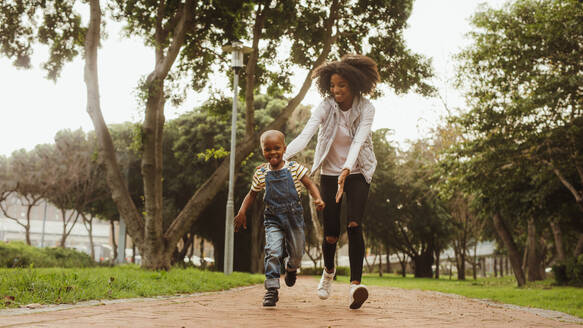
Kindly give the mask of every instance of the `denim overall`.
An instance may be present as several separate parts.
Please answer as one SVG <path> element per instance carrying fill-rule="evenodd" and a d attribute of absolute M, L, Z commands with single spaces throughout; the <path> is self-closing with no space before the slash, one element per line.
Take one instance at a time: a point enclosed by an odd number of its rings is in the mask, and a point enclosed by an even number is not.
<path fill-rule="evenodd" d="M 291 172 L 287 167 L 274 171 L 267 171 L 264 167 L 263 170 L 266 171 L 265 184 L 265 194 L 264 198 L 265 208 L 264 224 L 266 237 L 265 254 L 265 288 L 280 288 L 280 271 L 282 267 L 282 258 L 284 255 L 284 246 L 288 256 L 287 267 L 293 270 L 300 267 L 301 259 L 303 255 L 305 242 L 303 212 L 298 193 L 295 187 Z"/>

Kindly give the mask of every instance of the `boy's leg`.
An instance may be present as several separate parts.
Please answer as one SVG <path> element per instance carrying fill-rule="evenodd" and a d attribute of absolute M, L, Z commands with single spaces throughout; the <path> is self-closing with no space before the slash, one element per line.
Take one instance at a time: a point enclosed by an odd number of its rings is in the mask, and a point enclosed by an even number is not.
<path fill-rule="evenodd" d="M 283 252 L 284 232 L 278 225 L 272 224 L 266 224 L 265 229 L 265 236 L 266 240 L 265 249 L 265 258 L 264 262 L 265 266 L 265 277 L 266 275 L 265 286 L 266 289 L 273 288 L 280 289 L 280 283 L 279 283 L 281 263 Z"/>
<path fill-rule="evenodd" d="M 265 235 L 266 239 L 265 250 L 265 277 L 266 275 L 265 284 L 266 292 L 263 301 L 263 306 L 275 306 L 278 299 L 278 290 L 280 286 L 279 280 L 280 276 L 281 261 L 283 253 L 283 246 L 284 234 L 282 229 L 278 225 L 267 223 L 265 225 Z"/>
<path fill-rule="evenodd" d="M 305 240 L 305 236 L 302 211 L 301 206 L 296 213 L 289 219 L 298 224 L 296 225 L 292 225 L 286 234 L 285 244 L 288 256 L 285 279 L 286 285 L 290 287 L 294 285 L 296 281 L 297 269 L 301 266 L 301 262 L 304 252 Z"/>

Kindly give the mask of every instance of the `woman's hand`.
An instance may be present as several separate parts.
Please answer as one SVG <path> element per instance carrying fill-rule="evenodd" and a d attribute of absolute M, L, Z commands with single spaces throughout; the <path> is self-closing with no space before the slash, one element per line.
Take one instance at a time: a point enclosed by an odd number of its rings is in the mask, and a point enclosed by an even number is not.
<path fill-rule="evenodd" d="M 343 169 L 339 177 L 338 178 L 338 188 L 336 196 L 336 203 L 339 203 L 342 197 L 343 192 L 344 188 L 344 184 L 347 176 L 349 175 L 350 171 L 351 170 L 344 168 L 346 169 Z"/>

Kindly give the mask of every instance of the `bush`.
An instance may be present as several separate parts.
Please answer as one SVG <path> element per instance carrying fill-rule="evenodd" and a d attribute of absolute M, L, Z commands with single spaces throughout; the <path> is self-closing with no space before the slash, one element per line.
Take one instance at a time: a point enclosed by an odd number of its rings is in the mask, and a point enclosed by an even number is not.
<path fill-rule="evenodd" d="M 552 266 L 552 270 L 554 275 L 556 284 L 560 285 L 583 286 L 583 253 L 576 258 L 574 257 L 570 258 L 562 263 L 559 263 Z"/>
<path fill-rule="evenodd" d="M 24 267 L 28 267 L 32 265 L 35 267 L 91 267 L 96 265 L 89 255 L 71 249 L 55 248 L 37 248 L 21 242 L 12 242 L 8 243 L 0 242 L 0 267 L 9 268 Z"/>

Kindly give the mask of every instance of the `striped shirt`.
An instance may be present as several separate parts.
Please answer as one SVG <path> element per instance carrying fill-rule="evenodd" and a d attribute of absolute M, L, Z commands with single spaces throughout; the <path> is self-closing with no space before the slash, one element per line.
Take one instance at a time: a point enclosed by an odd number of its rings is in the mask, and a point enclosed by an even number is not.
<path fill-rule="evenodd" d="M 301 180 L 308 172 L 308 168 L 294 161 L 285 161 L 284 165 L 282 169 L 286 169 L 290 170 L 291 175 L 293 180 L 294 180 L 294 184 L 299 196 L 301 192 Z M 259 192 L 265 188 L 265 176 L 270 169 L 268 163 L 267 165 L 263 165 L 257 168 L 254 174 L 251 189 L 256 192 Z"/>

